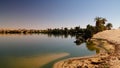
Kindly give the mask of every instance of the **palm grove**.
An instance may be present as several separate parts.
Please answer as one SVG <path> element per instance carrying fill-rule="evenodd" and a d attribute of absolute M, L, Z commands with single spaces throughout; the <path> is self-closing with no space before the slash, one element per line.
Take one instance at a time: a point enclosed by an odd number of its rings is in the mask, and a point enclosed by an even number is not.
<path fill-rule="evenodd" d="M 42 33 L 47 34 L 60 35 L 70 35 L 75 36 L 80 39 L 81 38 L 85 40 L 92 37 L 93 35 L 93 34 L 106 30 L 111 30 L 112 26 L 112 24 L 111 23 L 107 23 L 106 25 L 107 20 L 105 18 L 101 17 L 96 17 L 95 20 L 96 23 L 95 24 L 97 25 L 93 26 L 89 24 L 85 27 L 87 28 L 80 28 L 80 26 L 75 26 L 77 27 L 71 28 L 69 29 L 65 27 L 66 28 L 60 28 L 62 29 L 57 28 L 53 29 L 50 28 L 46 30 L 42 30 Z"/>

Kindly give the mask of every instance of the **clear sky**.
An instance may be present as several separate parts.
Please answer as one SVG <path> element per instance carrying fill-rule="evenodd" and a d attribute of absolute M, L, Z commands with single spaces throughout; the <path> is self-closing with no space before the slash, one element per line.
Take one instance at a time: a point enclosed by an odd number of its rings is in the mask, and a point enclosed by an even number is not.
<path fill-rule="evenodd" d="M 94 18 L 97 16 L 103 17 L 107 19 L 108 21 L 109 22 L 113 24 L 114 28 L 118 28 L 120 25 L 120 0 L 0 0 L 0 28 L 26 28 L 41 29 L 50 28 L 73 27 L 81 25 L 79 26 L 81 27 L 86 27 L 87 23 L 88 24 L 94 25 L 95 23 Z"/>

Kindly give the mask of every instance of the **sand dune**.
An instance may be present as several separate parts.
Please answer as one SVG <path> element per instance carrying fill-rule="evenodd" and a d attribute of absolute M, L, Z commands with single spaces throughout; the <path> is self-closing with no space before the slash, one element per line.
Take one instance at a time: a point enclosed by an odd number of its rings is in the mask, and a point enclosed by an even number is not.
<path fill-rule="evenodd" d="M 106 40 L 115 44 L 120 44 L 120 29 L 115 29 L 117 30 L 108 30 L 101 32 L 98 33 L 93 36 L 93 38 L 103 39 L 107 39 Z"/>

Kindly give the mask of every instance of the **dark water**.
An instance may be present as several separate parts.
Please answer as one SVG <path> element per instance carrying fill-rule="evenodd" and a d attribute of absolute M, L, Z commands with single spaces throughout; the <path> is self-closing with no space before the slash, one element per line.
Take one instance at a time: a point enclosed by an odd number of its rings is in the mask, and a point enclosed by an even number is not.
<path fill-rule="evenodd" d="M 74 43 L 75 39 L 76 38 L 72 37 L 69 36 L 65 38 L 66 37 L 56 37 L 52 36 L 50 37 L 46 35 L 41 34 L 39 35 L 0 35 L 0 68 L 52 68 L 53 63 L 54 63 L 59 60 L 67 58 L 85 56 L 87 56 L 95 54 L 97 52 L 94 49 L 92 50 L 84 43 L 80 45 L 77 45 Z M 65 56 L 61 58 L 59 57 L 60 58 L 55 58 L 56 55 L 60 55 L 58 54 L 68 54 L 66 55 Z"/>

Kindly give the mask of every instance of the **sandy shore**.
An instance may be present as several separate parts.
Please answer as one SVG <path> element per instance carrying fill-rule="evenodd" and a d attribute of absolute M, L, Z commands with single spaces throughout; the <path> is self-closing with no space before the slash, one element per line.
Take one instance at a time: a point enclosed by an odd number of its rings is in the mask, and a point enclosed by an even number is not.
<path fill-rule="evenodd" d="M 93 56 L 80 58 L 79 57 L 77 58 L 72 58 L 64 60 L 61 61 L 54 64 L 54 68 L 120 68 L 120 30 L 118 29 L 116 30 L 108 30 L 101 32 L 98 33 L 93 36 L 91 40 L 94 44 L 95 45 L 100 49 L 100 53 Z"/>

